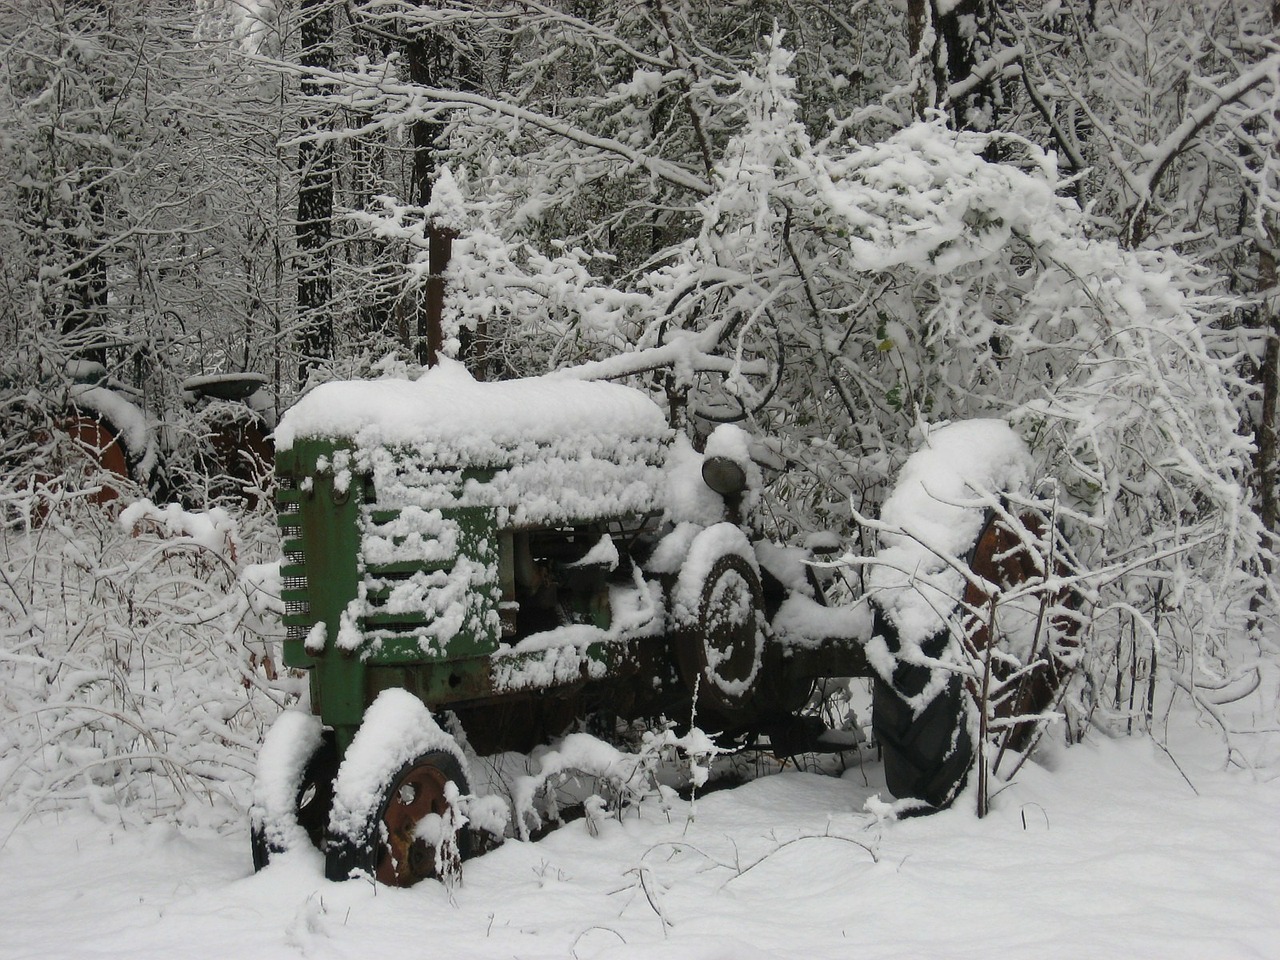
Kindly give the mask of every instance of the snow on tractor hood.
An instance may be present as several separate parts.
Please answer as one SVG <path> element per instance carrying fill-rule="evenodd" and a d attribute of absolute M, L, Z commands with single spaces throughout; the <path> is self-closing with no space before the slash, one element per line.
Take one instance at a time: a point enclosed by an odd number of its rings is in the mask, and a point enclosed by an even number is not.
<path fill-rule="evenodd" d="M 551 376 L 492 382 L 475 381 L 460 362 L 444 358 L 416 380 L 335 381 L 315 388 L 287 411 L 275 433 L 277 449 L 289 449 L 297 438 L 320 438 L 352 441 L 358 447 L 432 445 L 457 448 L 463 454 L 479 444 L 510 448 L 532 443 L 556 445 L 569 436 L 665 440 L 670 433 L 662 410 L 640 391 L 618 384 L 580 381 Z"/>
<path fill-rule="evenodd" d="M 345 485 L 352 469 L 372 478 L 379 506 L 395 509 L 414 506 L 423 510 L 463 507 L 498 508 L 500 524 L 525 525 L 591 521 L 661 509 L 663 466 L 672 435 L 662 410 L 639 390 L 611 383 L 580 381 L 552 376 L 493 382 L 476 382 L 459 362 L 444 359 L 416 380 L 339 381 L 318 386 L 285 413 L 275 433 L 278 453 L 318 444 L 324 449 L 316 468 L 332 471 L 337 485 Z"/>

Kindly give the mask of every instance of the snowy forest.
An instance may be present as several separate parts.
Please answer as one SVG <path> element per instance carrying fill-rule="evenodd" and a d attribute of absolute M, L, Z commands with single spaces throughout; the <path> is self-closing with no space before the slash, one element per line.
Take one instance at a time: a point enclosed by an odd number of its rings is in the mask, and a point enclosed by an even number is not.
<path fill-rule="evenodd" d="M 453 907 L 448 936 L 462 955 L 507 956 L 722 955 L 695 938 L 661 954 L 678 930 L 719 938 L 771 894 L 763 875 L 833 825 L 812 812 L 878 753 L 867 741 L 832 775 L 821 760 L 714 757 L 669 730 L 632 759 L 552 755 L 588 782 L 585 822 L 537 844 L 510 842 L 475 862 L 477 880 L 381 895 L 334 883 L 319 901 L 320 868 L 288 860 L 250 877 L 247 825 L 260 743 L 281 712 L 307 702 L 307 677 L 282 663 L 281 545 L 269 434 L 296 403 L 332 381 L 416 378 L 441 363 L 462 365 L 478 383 L 541 376 L 624 384 L 649 396 L 688 448 L 701 452 L 720 423 L 740 428 L 761 484 L 750 518 L 762 541 L 828 545 L 817 566 L 835 606 L 853 607 L 883 579 L 876 549 L 910 527 L 893 492 L 911 458 L 960 421 L 1002 420 L 1025 453 L 1016 484 L 956 492 L 1002 514 L 1041 549 L 1039 586 L 1010 600 L 1043 612 L 1069 594 L 1071 629 L 1051 650 L 953 644 L 948 668 L 966 678 L 977 769 L 952 811 L 915 821 L 869 786 L 859 814 L 880 830 L 917 829 L 922 850 L 956 836 L 956 857 L 982 858 L 982 821 L 1004 815 L 1026 835 L 1054 799 L 1082 811 L 1128 778 L 1160 784 L 1133 802 L 1160 811 L 1169 791 L 1199 800 L 1205 776 L 1236 800 L 1195 817 L 1273 817 L 1280 748 L 1280 422 L 1280 3 L 1263 0 L 639 0 L 11 0 L 0 5 L 0 781 L 0 861 L 43 864 L 40 841 L 63 817 L 94 858 L 109 859 L 102 824 L 127 855 L 171 865 L 208 856 L 197 899 L 234 912 L 259 898 L 292 916 L 279 955 L 353 956 L 361 941 L 341 917 L 412 938 L 389 909 L 411 903 L 419 921 Z M 690 866 L 645 857 L 663 840 L 607 834 L 637 807 L 648 830 L 668 821 L 750 823 L 765 790 L 794 818 L 738 849 L 670 845 Z M 990 691 L 1040 669 L 1061 675 L 1016 760 Z M 816 898 L 810 876 L 848 868 L 851 844 L 868 854 L 853 873 L 866 879 L 906 858 L 861 834 L 781 875 Z M 1280 855 L 1273 842 L 1220 887 L 1244 934 L 1223 956 L 1265 956 L 1247 885 Z M 806 709 L 847 730 L 868 724 L 869 680 L 822 683 Z M 654 783 L 660 764 L 685 765 L 701 787 L 714 760 L 748 785 L 694 800 Z M 502 895 L 552 919 L 541 952 L 492 928 Z M 551 899 L 572 854 L 589 861 L 602 899 L 575 928 L 572 899 Z M 981 940 L 901 942 L 885 924 L 868 956 L 981 956 Z M 62 955 L 36 911 L 0 956 Z M 791 955 L 824 956 L 837 945 L 823 915 Z M 1192 920 L 1131 942 L 1165 956 Z M 162 825 L 202 854 L 128 836 Z M 884 897 L 947 897 L 936 877 Z M 514 864 L 528 888 L 501 887 L 494 862 Z M 1157 817 L 1155 832 L 1202 823 L 1170 811 Z M 732 910 L 700 884 L 721 869 Z M 776 782 L 821 771 L 789 801 Z M 1072 759 L 1119 742 L 1148 752 Z M 236 930 L 253 956 L 266 920 Z M 1079 917 L 1043 936 L 1086 937 Z M 161 940 L 120 940 L 137 957 Z M 789 955 L 767 936 L 757 955 Z M 957 568 L 972 538 L 942 559 Z M 1165 909 L 1155 893 L 1133 909 Z"/>

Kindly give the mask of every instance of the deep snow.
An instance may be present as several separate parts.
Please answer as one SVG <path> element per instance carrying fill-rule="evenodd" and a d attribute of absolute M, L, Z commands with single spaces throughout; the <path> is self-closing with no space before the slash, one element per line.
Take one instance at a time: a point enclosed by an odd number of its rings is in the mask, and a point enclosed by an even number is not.
<path fill-rule="evenodd" d="M 618 820 L 572 822 L 538 842 L 513 841 L 465 865 L 463 884 L 451 890 L 432 881 L 407 890 L 324 881 L 319 854 L 301 850 L 251 875 L 246 831 L 163 825 L 127 828 L 84 811 L 41 815 L 22 824 L 0 851 L 0 958 L 326 958 L 451 956 L 461 958 L 753 958 L 757 957 L 962 958 L 1266 958 L 1280 951 L 1280 783 L 1220 769 L 1221 752 L 1203 730 L 1178 733 L 1177 764 L 1148 738 L 1109 740 L 1095 730 L 1082 746 L 1053 749 L 1044 766 L 1027 765 L 981 821 L 965 807 L 929 818 L 878 821 L 863 805 L 884 788 L 873 756 L 840 777 L 788 771 L 675 804 L 669 820 L 652 800 Z M 17 816 L 11 809 L 0 818 L 0 837 L 8 833 Z"/>

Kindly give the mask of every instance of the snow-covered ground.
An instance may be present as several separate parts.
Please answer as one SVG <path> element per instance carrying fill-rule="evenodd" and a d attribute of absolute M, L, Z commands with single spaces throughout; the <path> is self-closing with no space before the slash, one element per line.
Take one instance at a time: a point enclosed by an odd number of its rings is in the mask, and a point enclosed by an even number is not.
<path fill-rule="evenodd" d="M 1011 783 L 996 785 L 991 816 L 978 820 L 970 794 L 942 815 L 892 820 L 881 767 L 869 748 L 839 776 L 788 769 L 686 800 L 655 791 L 610 818 L 574 821 L 534 843 L 514 839 L 466 865 L 460 885 L 426 882 L 408 890 L 325 880 L 318 851 L 297 849 L 253 875 L 247 833 L 251 770 L 265 729 L 306 687 L 273 660 L 281 611 L 276 517 L 250 515 L 240 533 L 226 511 L 197 515 L 139 500 L 115 522 L 94 507 L 76 525 L 50 522 L 0 542 L 11 600 L 0 628 L 0 752 L 0 958 L 422 958 L 847 958 L 1280 958 L 1280 738 L 1273 720 L 1280 689 L 1268 655 L 1249 648 L 1224 661 L 1253 665 L 1201 700 L 1202 717 L 1190 705 L 1180 646 L 1160 655 L 1160 669 L 1174 681 L 1151 689 L 1155 734 L 1113 738 L 1104 731 L 1130 715 L 1101 705 L 1072 721 L 1089 735 L 1069 750 L 1052 734 Z M 736 526 L 720 523 L 720 503 L 690 529 L 670 566 L 649 562 L 664 572 L 710 567 L 696 543 L 711 533 L 719 555 L 752 548 Z M 436 747 L 434 723 L 412 721 L 431 742 L 400 736 L 372 751 L 365 788 L 413 753 Z M 563 742 L 541 757 L 538 778 L 617 756 L 591 738 Z M 339 786 L 338 809 L 358 824 L 372 791 Z M 968 541 L 942 542 L 963 526 L 949 518 L 919 536 L 956 554 Z M 611 498 L 591 455 L 583 457 L 584 489 Z M 1130 646 L 1130 704 L 1141 664 Z M 634 432 L 663 429 L 662 419 L 643 416 Z M 930 514 L 919 498 L 904 511 L 917 520 Z M 511 793 L 532 793 L 534 776 L 525 776 Z M 970 453 L 974 433 L 950 433 Z M 506 757 L 530 775 L 534 758 Z M 981 485 L 1009 488 L 1013 478 L 991 477 Z M 898 564 L 919 574 L 924 561 L 908 557 Z M 673 496 L 697 515 L 699 500 Z M 603 789 L 585 780 L 579 798 Z"/>
<path fill-rule="evenodd" d="M 17 810 L 0 813 L 0 957 L 6 958 L 386 958 L 435 956 L 465 958 L 941 958 L 1264 958 L 1280 956 L 1280 781 L 1222 769 L 1220 745 L 1187 730 L 1169 756 L 1147 737 L 1110 740 L 1095 731 L 1083 745 L 1052 750 L 997 797 L 992 815 L 980 821 L 966 807 L 930 817 L 900 821 L 877 820 L 863 805 L 884 787 L 873 759 L 836 777 L 791 770 L 675 804 L 668 818 L 652 800 L 618 820 L 572 822 L 536 843 L 513 841 L 465 865 L 463 883 L 450 890 L 433 881 L 406 890 L 324 881 L 319 855 L 311 850 L 288 855 L 254 876 L 245 828 L 126 826 L 86 811 L 33 816 L 16 827 Z"/>

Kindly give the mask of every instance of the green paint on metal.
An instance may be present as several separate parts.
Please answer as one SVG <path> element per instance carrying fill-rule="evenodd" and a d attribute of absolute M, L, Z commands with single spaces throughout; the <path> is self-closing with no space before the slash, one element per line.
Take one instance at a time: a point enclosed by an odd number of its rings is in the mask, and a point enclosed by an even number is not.
<path fill-rule="evenodd" d="M 337 484 L 332 467 L 336 455 L 349 451 L 325 440 L 302 440 L 276 458 L 278 475 L 289 478 L 291 488 L 281 502 L 292 509 L 282 515 L 282 532 L 297 530 L 298 538 L 285 538 L 286 568 L 296 576 L 301 566 L 305 581 L 305 597 L 299 588 L 286 592 L 286 609 L 291 597 L 299 606 L 285 621 L 296 632 L 286 651 L 287 665 L 312 668 L 312 707 L 325 724 L 337 727 L 358 725 L 364 713 L 363 686 L 364 666 L 355 651 L 343 650 L 336 646 L 344 613 L 358 595 L 359 514 L 365 485 L 348 475 Z M 319 623 L 324 623 L 324 651 L 309 655 L 296 634 Z"/>
<path fill-rule="evenodd" d="M 453 703 L 482 699 L 492 695 L 487 658 L 478 659 L 446 662 L 393 665 L 382 662 L 369 668 L 366 684 L 366 694 L 371 703 L 382 690 L 396 688 L 406 689 L 435 709 Z"/>
<path fill-rule="evenodd" d="M 284 558 L 281 569 L 286 632 L 285 664 L 311 670 L 312 709 L 339 733 L 339 752 L 345 747 L 342 731 L 353 733 L 376 692 L 367 681 L 369 670 L 387 666 L 411 668 L 414 680 L 394 683 L 418 691 L 428 703 L 437 704 L 475 695 L 488 683 L 484 658 L 498 650 L 501 642 L 499 565 L 501 544 L 494 508 L 461 506 L 439 511 L 451 540 L 420 536 L 407 545 L 405 535 L 394 535 L 402 510 L 379 503 L 371 482 L 351 469 L 356 460 L 349 446 L 322 439 L 306 439 L 276 456 L 280 489 L 277 500 Z M 459 498 L 466 486 L 489 482 L 493 471 L 454 471 L 449 477 Z M 395 560 L 375 564 L 365 564 L 365 537 L 377 536 L 384 552 L 390 544 Z M 318 624 L 323 625 L 323 650 L 307 650 L 304 644 Z M 413 557 L 415 543 L 421 556 Z"/>

